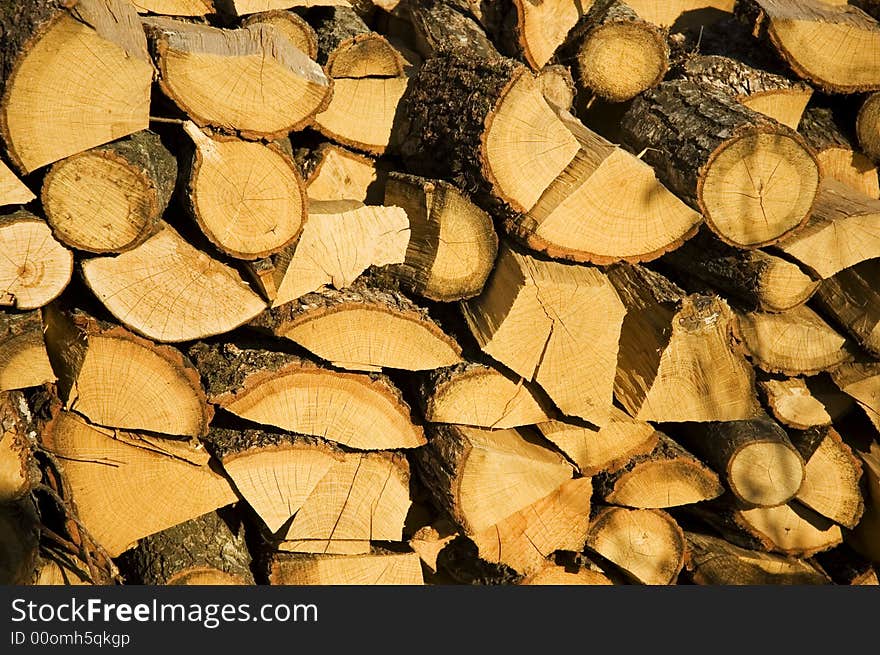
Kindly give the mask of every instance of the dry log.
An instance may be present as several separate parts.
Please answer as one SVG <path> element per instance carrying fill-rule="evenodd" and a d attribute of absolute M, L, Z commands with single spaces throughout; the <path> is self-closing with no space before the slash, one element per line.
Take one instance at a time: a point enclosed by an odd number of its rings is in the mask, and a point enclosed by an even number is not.
<path fill-rule="evenodd" d="M 10 160 L 22 173 L 29 173 L 45 165 L 147 128 L 153 70 L 139 17 L 130 3 L 124 0 L 81 0 L 74 4 L 57 0 L 25 0 L 0 6 L 0 29 L 5 37 L 0 51 L 0 134 L 5 142 Z"/>
<path fill-rule="evenodd" d="M 869 95 L 859 109 L 856 125 L 857 134 L 860 146 L 867 155 L 876 161 L 880 161 L 880 92 Z"/>
<path fill-rule="evenodd" d="M 710 23 L 728 18 L 734 9 L 735 0 L 627 0 L 627 2 L 643 19 L 660 26 L 676 29 L 684 29 L 695 26 L 700 27 Z"/>
<path fill-rule="evenodd" d="M 5 392 L 0 392 L 0 506 L 17 501 L 29 493 L 40 478 L 40 473 L 35 460 L 33 450 L 39 428 L 31 413 L 24 395 L 20 391 Z"/>
<path fill-rule="evenodd" d="M 188 354 L 199 370 L 205 383 L 209 401 L 236 415 L 253 422 L 276 427 L 289 432 L 317 436 L 353 448 L 368 450 L 411 448 L 423 445 L 425 440 L 421 429 L 413 424 L 410 418 L 410 410 L 395 387 L 384 377 L 334 371 L 293 355 L 228 345 L 197 343 L 189 349 Z"/>
<path fill-rule="evenodd" d="M 616 380 L 614 384 L 615 397 L 633 417 L 647 421 L 724 421 L 751 418 L 758 408 L 754 387 L 754 373 L 742 355 L 734 351 L 731 343 L 734 315 L 726 303 L 716 296 L 696 295 L 686 296 L 682 290 L 661 275 L 642 267 L 623 265 L 610 271 L 609 276 L 628 310 L 621 331 Z"/>
<path fill-rule="evenodd" d="M 564 414 L 576 416 L 597 424 L 604 424 L 610 411 L 617 353 L 617 345 L 624 308 L 607 277 L 597 269 L 534 259 L 503 245 L 493 271 L 481 295 L 464 303 L 462 307 L 468 325 L 482 350 L 527 380 L 536 381 Z M 596 315 L 603 316 L 603 321 L 591 320 Z"/>
<path fill-rule="evenodd" d="M 550 64 L 543 67 L 536 75 L 544 98 L 552 107 L 571 112 L 576 94 L 576 88 L 573 75 L 569 67 L 559 64 Z"/>
<path fill-rule="evenodd" d="M 64 312 L 54 305 L 45 310 L 45 336 L 50 358 L 59 377 L 58 388 L 59 397 L 67 409 L 81 414 L 93 424 L 109 428 L 196 437 L 206 433 L 214 411 L 209 407 L 197 372 L 192 363 L 177 350 L 169 346 L 159 345 L 137 336 L 121 327 L 96 319 L 81 311 Z"/>
<path fill-rule="evenodd" d="M 169 202 L 177 181 L 177 161 L 162 143 L 158 135 L 149 131 L 141 131 L 121 140 L 80 153 L 54 164 L 44 179 L 41 198 L 47 220 L 57 238 L 69 247 L 95 253 L 122 252 L 136 247 L 159 229 L 160 220 Z"/>
<path fill-rule="evenodd" d="M 308 16 L 314 26 L 318 45 L 318 62 L 323 65 L 327 75 L 332 78 L 360 79 L 367 78 L 400 77 L 406 73 L 406 63 L 401 53 L 392 46 L 385 37 L 376 32 L 372 32 L 355 10 L 349 6 L 339 5 L 310 11 Z"/>
<path fill-rule="evenodd" d="M 868 260 L 837 273 L 832 277 L 822 281 L 815 297 L 817 307 L 826 315 L 855 339 L 865 349 L 876 356 L 880 356 L 880 277 L 880 263 L 876 260 Z"/>
<path fill-rule="evenodd" d="M 429 0 L 419 2 L 409 1 L 404 4 L 404 10 L 414 33 L 416 49 L 423 57 L 427 58 L 443 53 L 457 51 L 467 56 L 491 60 L 499 58 L 500 54 L 487 36 L 485 31 L 476 18 L 462 7 L 462 3 L 455 0 Z"/>
<path fill-rule="evenodd" d="M 132 4 L 139 13 L 148 13 L 173 16 L 194 17 L 206 16 L 215 12 L 214 0 L 132 0 Z"/>
<path fill-rule="evenodd" d="M 819 165 L 802 137 L 793 130 L 742 105 L 726 94 L 687 80 L 676 80 L 663 83 L 638 97 L 622 117 L 622 139 L 636 152 L 644 152 L 644 159 L 656 168 L 661 181 L 688 203 L 702 212 L 709 227 L 724 241 L 735 246 L 753 248 L 775 243 L 797 230 L 808 219 L 819 185 Z"/>
<path fill-rule="evenodd" d="M 10 205 L 22 205 L 28 203 L 36 197 L 30 190 L 0 158 L 0 207 Z"/>
<path fill-rule="evenodd" d="M 274 26 L 277 30 L 286 35 L 290 42 L 311 59 L 316 60 L 318 56 L 318 49 L 317 36 L 314 30 L 304 18 L 293 12 L 280 9 L 276 9 L 250 15 L 241 22 L 242 26 L 249 26 L 257 24 L 266 24 Z"/>
<path fill-rule="evenodd" d="M 402 207 L 409 218 L 410 236 L 404 264 L 393 269 L 406 288 L 416 294 L 434 301 L 449 302 L 473 297 L 481 292 L 494 264 L 498 248 L 498 239 L 490 216 L 471 202 L 460 190 L 446 182 L 393 173 L 386 183 L 385 204 Z"/>
<path fill-rule="evenodd" d="M 360 555 L 278 554 L 273 557 L 269 579 L 271 585 L 357 585 L 420 585 L 424 584 L 420 561 L 416 553 L 402 553 L 379 552 Z"/>
<path fill-rule="evenodd" d="M 829 372 L 835 385 L 844 393 L 855 400 L 862 408 L 875 426 L 880 426 L 880 363 L 872 361 L 846 363 L 834 368 Z"/>
<path fill-rule="evenodd" d="M 555 585 L 610 585 L 614 583 L 603 573 L 586 568 L 573 569 L 566 566 L 558 565 L 548 561 L 544 567 L 520 581 L 520 585 L 538 585 L 542 586 Z"/>
<path fill-rule="evenodd" d="M 806 430 L 813 427 L 826 426 L 831 424 L 832 419 L 821 400 L 812 394 L 805 380 L 801 378 L 786 378 L 784 379 L 770 379 L 759 382 L 759 386 L 766 396 L 766 402 L 774 418 L 779 422 L 789 427 L 799 430 Z"/>
<path fill-rule="evenodd" d="M 35 311 L 16 314 L 0 312 L 0 392 L 38 386 L 56 381 L 56 376 L 50 363 L 43 335 L 43 325 L 40 313 Z"/>
<path fill-rule="evenodd" d="M 20 210 L 12 214 L 0 217 L 0 251 L 5 255 L 0 261 L 0 307 L 10 307 L 20 310 L 36 309 L 49 303 L 61 294 L 71 280 L 73 269 L 73 254 L 57 241 L 45 221 L 24 210 Z"/>
<path fill-rule="evenodd" d="M 319 146 L 310 159 L 309 165 L 310 171 L 305 182 L 308 199 L 318 201 L 353 200 L 368 204 L 380 204 L 383 197 L 386 172 L 378 162 L 370 157 L 353 152 L 334 144 L 324 143 Z"/>
<path fill-rule="evenodd" d="M 139 246 L 116 257 L 100 257 L 82 261 L 82 273 L 87 284 L 113 315 L 132 330 L 151 339 L 168 342 L 188 341 L 230 331 L 252 319 L 265 309 L 265 303 L 245 284 L 236 271 L 192 246 L 167 224 L 163 224 L 162 229 Z"/>

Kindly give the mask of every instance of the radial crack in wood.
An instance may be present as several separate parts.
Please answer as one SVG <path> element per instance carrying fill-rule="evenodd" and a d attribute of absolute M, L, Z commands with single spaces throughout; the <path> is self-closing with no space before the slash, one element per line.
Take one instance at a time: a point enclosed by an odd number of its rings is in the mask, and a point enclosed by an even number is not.
<path fill-rule="evenodd" d="M 12 214 L 0 217 L 0 252 L 4 255 L 0 260 L 0 307 L 10 307 L 20 310 L 36 309 L 47 304 L 60 295 L 70 282 L 73 271 L 73 253 L 68 250 L 53 237 L 50 227 L 43 220 L 24 210 L 20 210 Z"/>

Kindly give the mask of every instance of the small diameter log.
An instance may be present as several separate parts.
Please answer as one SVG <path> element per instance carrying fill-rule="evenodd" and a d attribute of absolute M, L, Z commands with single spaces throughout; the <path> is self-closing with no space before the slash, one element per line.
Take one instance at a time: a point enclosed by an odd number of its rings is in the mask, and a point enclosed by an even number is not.
<path fill-rule="evenodd" d="M 342 452 L 325 442 L 313 437 L 251 429 L 237 430 L 213 427 L 204 440 L 213 456 L 218 459 L 244 499 L 263 521 L 271 533 L 276 533 L 301 507 L 333 465 L 343 459 Z"/>
<path fill-rule="evenodd" d="M 421 2 L 406 2 L 402 7 L 412 27 L 417 51 L 426 58 L 447 52 L 457 52 L 466 56 L 490 60 L 500 58 L 499 53 L 487 36 L 483 27 L 471 13 L 465 11 L 457 0 L 429 0 Z"/>
<path fill-rule="evenodd" d="M 752 312 L 738 315 L 736 335 L 745 353 L 758 368 L 771 373 L 779 373 L 790 376 L 813 375 L 830 369 L 852 358 L 852 351 L 846 339 L 825 322 L 819 315 L 807 306 L 801 306 L 783 313 Z"/>
<path fill-rule="evenodd" d="M 341 462 L 335 462 L 321 479 L 294 517 L 286 531 L 282 533 L 284 540 L 278 547 L 282 551 L 339 554 L 369 554 L 372 541 L 399 542 L 403 540 L 404 524 L 411 505 L 409 492 L 410 470 L 406 457 L 400 453 L 376 453 L 345 453 Z"/>
<path fill-rule="evenodd" d="M 331 84 L 319 66 L 296 47 L 284 33 L 271 25 L 260 24 L 233 30 L 227 30 L 165 18 L 145 18 L 144 23 L 160 70 L 160 87 L 197 125 L 238 131 L 245 136 L 273 138 L 304 127 L 326 106 L 332 94 Z"/>
<path fill-rule="evenodd" d="M 452 425 L 429 425 L 430 437 L 427 448 L 415 451 L 421 477 L 440 507 L 469 535 L 477 535 L 555 491 L 572 477 L 572 467 L 558 454 L 547 446 L 543 440 L 529 433 L 515 430 L 494 430 Z"/>
<path fill-rule="evenodd" d="M 609 264 L 621 260 L 636 262 L 651 260 L 677 247 L 696 232 L 703 218 L 661 184 L 650 166 L 587 128 L 569 113 L 556 108 L 558 117 L 577 140 L 579 149 L 573 160 L 547 188 L 530 211 L 523 215 L 505 217 L 504 226 L 509 233 L 530 248 L 556 258 L 599 264 Z"/>
<path fill-rule="evenodd" d="M 309 12 L 308 17 L 314 27 L 317 38 L 318 52 L 317 61 L 322 64 L 327 75 L 335 80 L 341 78 L 351 79 L 400 77 L 405 74 L 406 63 L 400 52 L 393 47 L 384 36 L 372 31 L 354 9 L 349 6 L 340 5 L 316 9 Z"/>
<path fill-rule="evenodd" d="M 101 257 L 82 261 L 82 272 L 86 283 L 114 316 L 131 329 L 151 339 L 168 342 L 188 341 L 227 332 L 249 321 L 265 309 L 265 304 L 244 282 L 235 270 L 192 246 L 166 223 L 159 232 L 134 249 L 115 257 Z"/>
<path fill-rule="evenodd" d="M 39 481 L 40 475 L 33 453 L 33 443 L 37 437 L 37 428 L 24 395 L 19 391 L 5 392 L 0 392 L 0 506 L 17 501 L 30 492 L 35 482 Z"/>
<path fill-rule="evenodd" d="M 669 67 L 669 51 L 666 32 L 659 27 L 643 19 L 626 3 L 619 0 L 596 0 L 569 34 L 566 49 L 570 51 L 580 84 L 598 96 L 610 102 L 625 102 L 661 82 Z"/>
<path fill-rule="evenodd" d="M 820 177 L 818 162 L 801 137 L 793 130 L 742 105 L 725 93 L 687 80 L 674 80 L 639 95 L 622 118 L 622 139 L 636 152 L 644 152 L 644 160 L 656 168 L 661 181 L 684 200 L 702 212 L 709 227 L 725 242 L 735 246 L 753 248 L 775 243 L 797 230 L 808 219 L 817 191 Z"/>
<path fill-rule="evenodd" d="M 305 183 L 309 200 L 322 201 L 353 200 L 372 205 L 380 204 L 383 196 L 384 181 L 386 173 L 380 165 L 373 158 L 353 152 L 331 143 L 323 143 L 313 152 L 309 162 L 310 170 Z"/>
<path fill-rule="evenodd" d="M 872 199 L 880 198 L 880 183 L 878 183 L 878 169 L 868 157 L 858 151 L 853 142 L 840 127 L 831 109 L 826 107 L 814 107 L 805 112 L 798 129 L 816 153 L 823 179 L 833 179 Z"/>
<path fill-rule="evenodd" d="M 865 349 L 876 356 L 880 356 L 880 285 L 880 260 L 868 260 L 839 272 L 827 280 L 823 280 L 815 296 L 816 306 L 837 325 L 841 326 Z"/>
<path fill-rule="evenodd" d="M 252 349 L 243 349 L 233 345 L 211 345 L 200 343 L 192 346 L 188 353 L 200 371 L 207 389 L 209 401 L 236 415 L 253 422 L 276 427 L 289 432 L 317 436 L 356 449 L 377 450 L 419 447 L 426 442 L 421 429 L 412 424 L 410 410 L 395 387 L 383 376 L 336 372 L 292 355 Z"/>
<path fill-rule="evenodd" d="M 139 17 L 130 3 L 123 0 L 81 0 L 75 5 L 54 0 L 27 0 L 14 3 L 4 3 L 0 11 L 0 27 L 5 37 L 0 53 L 0 132 L 12 163 L 23 173 L 29 173 L 43 166 L 148 127 L 150 94 L 153 71 Z"/>
<path fill-rule="evenodd" d="M 408 170 L 421 176 L 450 180 L 460 189 L 467 189 L 481 206 L 524 212 L 532 208 L 547 188 L 563 171 L 579 150 L 578 142 L 547 103 L 536 80 L 526 68 L 510 59 L 487 60 L 446 53 L 426 60 L 412 79 L 411 88 L 401 106 L 401 153 Z"/>
<path fill-rule="evenodd" d="M 158 230 L 161 217 L 168 205 L 177 180 L 177 161 L 162 143 L 158 135 L 149 131 L 141 131 L 121 140 L 75 155 L 54 164 L 44 179 L 41 198 L 48 222 L 57 238 L 70 247 L 96 253 L 123 252 L 137 246 Z"/>
<path fill-rule="evenodd" d="M 734 351 L 731 343 L 734 315 L 726 303 L 716 296 L 688 295 L 663 276 L 640 266 L 623 265 L 609 271 L 609 276 L 628 311 L 621 330 L 620 345 L 614 389 L 616 398 L 633 417 L 646 421 L 726 421 L 753 417 L 758 407 L 754 389 L 754 372 L 742 355 Z"/>
<path fill-rule="evenodd" d="M 695 55 L 687 58 L 681 67 L 681 75 L 696 83 L 710 86 L 735 98 L 738 102 L 755 111 L 774 119 L 792 129 L 797 129 L 813 90 L 808 84 L 771 72 L 752 67 L 734 58 L 718 55 Z"/>
<path fill-rule="evenodd" d="M 816 292 L 819 284 L 806 274 L 795 264 L 761 250 L 744 250 L 727 245 L 707 232 L 703 231 L 677 249 L 666 254 L 662 261 L 686 277 L 693 278 L 716 289 L 728 297 L 735 298 L 750 307 L 770 312 L 783 312 L 803 304 Z"/>
<path fill-rule="evenodd" d="M 863 513 L 864 503 L 860 487 L 862 468 L 860 461 L 833 428 L 814 428 L 803 432 L 793 431 L 789 433 L 791 440 L 806 462 L 803 485 L 796 495 L 796 500 L 825 517 L 847 528 L 856 527 Z"/>
<path fill-rule="evenodd" d="M 377 371 L 384 367 L 408 370 L 427 370 L 456 364 L 461 361 L 461 347 L 437 325 L 426 311 L 398 292 L 381 290 L 360 282 L 340 291 L 329 289 L 316 293 L 309 293 L 291 302 L 271 309 L 252 321 L 252 325 L 293 341 L 323 359 L 341 368 L 359 371 Z"/>
<path fill-rule="evenodd" d="M 368 267 L 402 263 L 405 259 L 411 230 L 407 214 L 401 207 L 366 206 L 357 201 L 309 201 L 309 217 L 295 246 L 273 258 L 271 269 L 271 286 L 275 291 L 271 307 L 280 307 L 328 285 L 336 289 L 347 289 Z"/>
<path fill-rule="evenodd" d="M 56 376 L 49 361 L 43 334 L 43 326 L 40 313 L 36 311 L 18 314 L 0 312 L 0 392 L 38 386 L 56 381 Z"/>
<path fill-rule="evenodd" d="M 133 334 L 123 328 L 96 319 L 82 312 L 65 313 L 53 305 L 45 311 L 45 336 L 50 358 L 59 375 L 58 394 L 66 408 L 82 415 L 92 423 L 103 427 L 195 437 L 206 434 L 214 410 L 209 406 L 196 369 L 190 361 L 174 348 L 156 344 Z"/>
<path fill-rule="evenodd" d="M 126 579 L 129 584 L 152 585 L 253 585 L 254 579 L 251 570 L 251 557 L 246 546 L 243 526 L 232 513 L 221 510 L 217 512 L 210 512 L 140 540 L 136 547 L 122 555 L 119 566 L 126 572 Z"/>
<path fill-rule="evenodd" d="M 18 502 L 7 504 L 0 504 L 0 585 L 29 585 L 33 583 L 39 562 L 40 520 L 32 498 L 28 497 Z"/>
<path fill-rule="evenodd" d="M 829 278 L 841 271 L 863 261 L 880 257 L 880 201 L 869 198 L 834 180 L 823 180 L 811 216 L 805 228 L 774 247 L 802 264 L 821 278 Z"/>
<path fill-rule="evenodd" d="M 682 424 L 671 433 L 675 438 L 720 474 L 736 498 L 749 505 L 759 507 L 772 507 L 780 505 L 793 499 L 802 486 L 805 473 L 803 458 L 792 444 L 785 431 L 769 418 L 763 417 L 742 421 Z"/>
<path fill-rule="evenodd" d="M 482 350 L 527 380 L 536 381 L 564 414 L 576 416 L 600 425 L 605 423 L 610 411 L 620 329 L 625 309 L 608 278 L 598 269 L 540 260 L 524 255 L 505 245 L 501 249 L 496 265 L 481 295 L 462 304 L 466 322 Z M 592 320 L 596 316 L 603 316 L 603 321 Z"/>
<path fill-rule="evenodd" d="M 880 582 L 875 568 L 871 562 L 857 553 L 845 543 L 830 550 L 817 554 L 815 561 L 818 566 L 822 568 L 837 585 L 862 586 L 877 586 Z"/>
<path fill-rule="evenodd" d="M 36 197 L 30 190 L 0 158 L 0 207 L 10 205 L 22 205 L 28 203 Z"/>
<path fill-rule="evenodd" d="M 663 433 L 657 432 L 658 443 L 650 453 L 637 455 L 613 472 L 600 474 L 594 478 L 597 493 L 608 503 L 642 509 L 675 507 L 709 500 L 720 496 L 724 491 L 717 474 L 711 470 Z"/>
<path fill-rule="evenodd" d="M 787 378 L 761 381 L 759 385 L 766 398 L 766 402 L 774 418 L 779 422 L 789 427 L 799 430 L 806 430 L 810 428 L 831 425 L 832 418 L 821 401 L 812 394 L 805 380 L 801 378 Z"/>
<path fill-rule="evenodd" d="M 420 392 L 423 414 L 426 421 L 434 423 L 449 423 L 502 429 L 534 424 L 549 420 L 552 409 L 547 402 L 531 385 L 519 377 L 489 364 L 466 362 L 452 367 L 439 369 L 428 373 L 422 381 Z"/>
<path fill-rule="evenodd" d="M 615 565 L 635 583 L 649 585 L 665 585 L 674 584 L 683 567 L 686 548 L 684 534 L 673 518 L 661 510 L 653 509 L 630 509 L 619 507 L 604 507 L 592 520 L 587 539 L 587 549 L 600 555 Z"/>
<path fill-rule="evenodd" d="M 686 566 L 694 582 L 703 585 L 766 585 L 770 584 L 805 585 L 830 584 L 830 580 L 807 561 L 753 550 L 744 549 L 716 536 L 694 532 L 686 532 L 687 551 Z"/>
<path fill-rule="evenodd" d="M 271 585 L 358 585 L 424 585 L 421 565 L 418 555 L 414 553 L 387 553 L 377 552 L 360 555 L 342 555 L 298 554 L 277 553 L 272 559 L 269 581 Z"/>
<path fill-rule="evenodd" d="M 409 219 L 410 236 L 404 265 L 393 268 L 408 290 L 431 300 L 449 302 L 473 297 L 481 292 L 494 264 L 498 248 L 498 239 L 490 216 L 471 202 L 460 190 L 447 182 L 392 173 L 386 185 L 385 204 L 404 208 Z"/>
<path fill-rule="evenodd" d="M 880 161 L 880 93 L 873 93 L 866 98 L 858 113 L 856 125 L 856 130 L 860 146 L 867 155 L 876 161 Z"/>
<path fill-rule="evenodd" d="M 737 5 L 737 12 L 743 22 L 747 23 L 756 35 L 768 40 L 793 71 L 827 93 L 850 93 L 880 89 L 880 68 L 877 57 L 880 47 L 880 25 L 861 10 L 843 3 L 831 3 L 818 0 L 745 0 Z M 822 39 L 814 38 L 821 33 Z M 838 46 L 827 47 L 832 43 Z"/>
<path fill-rule="evenodd" d="M 12 214 L 0 217 L 0 251 L 5 255 L 0 261 L 0 307 L 9 307 L 20 310 L 36 309 L 49 303 L 61 294 L 71 280 L 73 269 L 73 254 L 57 241 L 45 221 L 24 210 L 20 210 Z"/>
<path fill-rule="evenodd" d="M 183 127 L 196 146 L 188 177 L 186 198 L 190 212 L 208 239 L 223 252 L 235 258 L 253 260 L 279 252 L 297 241 L 308 215 L 308 204 L 303 180 L 295 163 L 276 146 L 244 141 L 231 137 L 209 136 L 188 121 Z"/>
<path fill-rule="evenodd" d="M 535 427 L 546 439 L 558 447 L 578 468 L 582 476 L 592 476 L 602 471 L 611 472 L 617 471 L 633 458 L 652 452 L 659 445 L 659 433 L 648 423 L 632 419 L 622 411 L 613 406 L 608 422 L 602 428 L 554 420 L 538 423 Z"/>
<path fill-rule="evenodd" d="M 266 24 L 271 25 L 287 36 L 290 42 L 311 59 L 316 60 L 318 56 L 318 46 L 316 33 L 306 20 L 297 14 L 290 11 L 276 9 L 250 15 L 240 24 L 244 27 L 259 24 Z"/>
<path fill-rule="evenodd" d="M 578 478 L 566 481 L 549 495 L 510 515 L 499 522 L 470 537 L 477 547 L 479 559 L 492 564 L 502 564 L 522 575 L 530 575 L 544 567 L 549 556 L 556 551 L 580 552 L 584 549 L 590 522 L 590 499 L 593 490 L 590 478 Z"/>
<path fill-rule="evenodd" d="M 187 443 L 94 427 L 75 414 L 61 412 L 44 428 L 43 439 L 46 449 L 58 458 L 63 466 L 62 476 L 72 494 L 78 516 L 93 538 L 114 557 L 129 549 L 137 540 L 236 501 L 236 496 L 226 479 L 211 469 L 204 450 Z"/>

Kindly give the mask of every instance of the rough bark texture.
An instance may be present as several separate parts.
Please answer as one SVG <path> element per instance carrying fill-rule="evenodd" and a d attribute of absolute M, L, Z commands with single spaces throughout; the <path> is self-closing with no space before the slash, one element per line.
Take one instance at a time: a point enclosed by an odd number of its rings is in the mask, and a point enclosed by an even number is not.
<path fill-rule="evenodd" d="M 820 284 L 815 299 L 820 311 L 830 318 L 858 341 L 860 345 L 875 356 L 880 356 L 880 279 L 880 267 L 876 260 L 869 260 L 840 272 Z"/>
<path fill-rule="evenodd" d="M 694 82 L 712 87 L 729 94 L 739 99 L 761 93 L 781 91 L 810 91 L 810 87 L 806 84 L 772 72 L 752 67 L 736 59 L 718 55 L 699 55 L 688 58 L 683 64 L 678 72 L 684 77 Z"/>
<path fill-rule="evenodd" d="M 367 34 L 371 31 L 364 21 L 351 7 L 339 6 L 332 7 L 318 7 L 311 10 L 307 13 L 307 18 L 315 30 L 318 43 L 318 61 L 322 66 L 328 64 L 328 59 L 333 52 L 347 41 L 356 37 L 361 34 Z"/>
<path fill-rule="evenodd" d="M 472 448 L 469 441 L 461 435 L 459 428 L 453 425 L 439 424 L 430 427 L 428 446 L 415 451 L 417 468 L 420 477 L 424 482 L 426 487 L 432 490 L 437 507 L 445 513 L 458 525 L 466 525 L 466 519 L 462 516 L 456 497 L 458 485 L 457 480 L 462 466 Z"/>
<path fill-rule="evenodd" d="M 821 151 L 829 148 L 841 148 L 853 151 L 853 140 L 850 135 L 845 134 L 840 123 L 835 116 L 833 110 L 827 107 L 812 107 L 805 110 L 798 130 L 807 141 L 809 145 L 817 151 Z"/>
<path fill-rule="evenodd" d="M 468 57 L 490 60 L 497 60 L 501 56 L 480 25 L 469 12 L 464 11 L 459 2 L 444 0 L 427 0 L 419 1 L 409 0 L 405 6 L 416 35 L 418 49 L 424 57 L 453 53 Z"/>
<path fill-rule="evenodd" d="M 29 40 L 43 32 L 60 12 L 64 11 L 65 2 L 61 0 L 1 0 L 0 5 L 0 96 L 5 92 L 5 85 L 17 62 L 17 58 L 27 46 Z"/>

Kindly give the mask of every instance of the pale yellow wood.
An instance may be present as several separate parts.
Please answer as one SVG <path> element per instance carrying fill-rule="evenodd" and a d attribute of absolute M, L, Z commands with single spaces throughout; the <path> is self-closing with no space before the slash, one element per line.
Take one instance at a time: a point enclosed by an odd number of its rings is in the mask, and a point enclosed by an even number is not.
<path fill-rule="evenodd" d="M 841 527 L 814 513 L 790 503 L 769 508 L 758 508 L 741 510 L 738 514 L 750 530 L 756 533 L 769 549 L 800 557 L 809 557 L 818 552 L 829 549 L 841 543 L 843 539 Z"/>
<path fill-rule="evenodd" d="M 20 310 L 36 309 L 49 303 L 62 293 L 70 281 L 73 271 L 73 253 L 56 241 L 46 222 L 27 212 L 21 211 L 5 217 L 0 217 L 0 252 L 4 255 L 0 260 L 0 307 L 10 307 Z"/>
<path fill-rule="evenodd" d="M 581 16 L 588 12 L 593 3 L 593 0 L 542 0 L 538 2 L 534 0 L 515 0 L 517 15 L 519 43 L 526 61 L 536 70 L 540 69 L 550 60 L 557 49 L 564 41 Z"/>
<path fill-rule="evenodd" d="M 270 584 L 277 585 L 420 585 L 424 584 L 419 556 L 414 553 L 380 553 L 359 555 L 321 555 L 277 556 L 273 562 L 270 577 Z"/>
<path fill-rule="evenodd" d="M 0 162 L 0 206 L 22 204 L 26 204 L 36 197 L 18 178 L 1 159 Z"/>
<path fill-rule="evenodd" d="M 308 197 L 312 200 L 321 201 L 344 200 L 354 200 L 366 203 L 370 186 L 376 182 L 378 177 L 375 160 L 334 145 L 328 144 L 320 149 L 319 163 L 306 181 Z"/>
<path fill-rule="evenodd" d="M 855 152 L 848 148 L 827 148 L 817 154 L 823 176 L 827 178 L 831 178 L 847 186 L 858 193 L 864 195 L 873 200 L 880 198 L 880 180 L 878 180 L 878 168 L 869 158 L 859 152 Z"/>
<path fill-rule="evenodd" d="M 612 581 L 602 573 L 584 568 L 578 569 L 573 571 L 568 568 L 548 562 L 543 568 L 521 580 L 520 585 L 537 585 L 544 586 L 557 585 L 561 586 L 576 585 L 612 585 Z"/>
<path fill-rule="evenodd" d="M 751 109 L 772 118 L 794 130 L 797 129 L 804 111 L 813 93 L 811 89 L 799 89 L 782 89 L 756 93 L 738 99 L 742 104 Z"/>
<path fill-rule="evenodd" d="M 214 0 L 132 0 L 132 4 L 139 13 L 151 13 L 163 15 L 178 16 L 203 16 L 215 12 Z"/>
<path fill-rule="evenodd" d="M 770 380 L 762 381 L 760 385 L 767 397 L 767 402 L 775 418 L 779 421 L 793 428 L 804 430 L 810 427 L 831 424 L 831 418 L 821 401 L 812 395 L 804 379 L 800 378 L 789 378 L 782 380 Z"/>
<path fill-rule="evenodd" d="M 678 26 L 687 27 L 706 25 L 729 17 L 734 8 L 735 0 L 627 0 L 627 4 L 643 19 L 659 26 L 666 27 Z"/>
<path fill-rule="evenodd" d="M 431 525 L 424 526 L 417 531 L 408 542 L 412 550 L 418 554 L 423 564 L 429 568 L 432 572 L 436 573 L 438 569 L 438 556 L 445 547 L 459 535 L 455 526 L 448 520 L 442 519 Z"/>
<path fill-rule="evenodd" d="M 851 449 L 843 441 L 839 433 L 832 428 L 810 456 L 806 463 L 803 483 L 795 497 L 801 503 L 833 521 L 847 528 L 854 528 L 862 517 L 864 505 L 860 483 L 862 467 L 859 459 L 854 456 Z"/>

